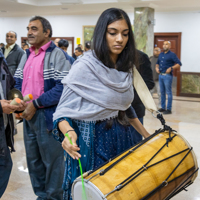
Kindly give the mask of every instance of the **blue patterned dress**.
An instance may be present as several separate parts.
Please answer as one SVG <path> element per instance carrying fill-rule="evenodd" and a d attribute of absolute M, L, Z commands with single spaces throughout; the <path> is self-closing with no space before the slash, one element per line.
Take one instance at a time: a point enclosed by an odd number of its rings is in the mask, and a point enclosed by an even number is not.
<path fill-rule="evenodd" d="M 131 126 L 124 126 L 119 123 L 115 117 L 113 120 L 112 127 L 107 129 L 107 120 L 102 121 L 98 122 L 86 122 L 78 120 L 72 120 L 68 118 L 61 118 L 54 121 L 54 127 L 53 134 L 56 140 L 62 142 L 64 138 L 63 134 L 59 131 L 58 124 L 60 121 L 64 119 L 69 122 L 70 126 L 73 127 L 78 137 L 77 144 L 80 148 L 81 160 L 82 167 L 84 172 L 95 169 L 111 158 L 116 156 L 140 141 L 142 137 L 136 133 L 133 133 L 135 129 Z M 75 179 L 80 175 L 80 171 L 78 161 L 73 159 L 65 152 L 66 161 L 65 168 L 65 173 L 63 183 L 64 196 L 63 199 L 66 200 L 72 200 L 71 193 L 71 187 Z"/>

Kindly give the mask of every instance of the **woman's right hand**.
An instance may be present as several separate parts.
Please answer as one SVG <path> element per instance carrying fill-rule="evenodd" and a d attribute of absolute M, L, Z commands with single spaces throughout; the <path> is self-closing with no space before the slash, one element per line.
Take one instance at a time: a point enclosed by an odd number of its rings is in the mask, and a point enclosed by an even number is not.
<path fill-rule="evenodd" d="M 74 159 L 78 159 L 77 160 L 82 156 L 76 151 L 79 151 L 80 149 L 76 143 L 77 139 L 77 135 L 75 131 L 69 131 L 68 134 L 73 144 L 71 144 L 68 138 L 68 137 L 65 136 L 65 138 L 62 143 L 62 146 L 65 151 Z"/>

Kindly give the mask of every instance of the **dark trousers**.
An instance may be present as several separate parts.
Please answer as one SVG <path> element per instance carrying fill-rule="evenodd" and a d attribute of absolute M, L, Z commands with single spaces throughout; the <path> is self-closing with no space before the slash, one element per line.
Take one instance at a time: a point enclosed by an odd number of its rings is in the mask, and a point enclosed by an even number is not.
<path fill-rule="evenodd" d="M 6 189 L 9 179 L 12 167 L 12 162 L 9 148 L 7 146 L 0 155 L 0 198 L 1 198 L 3 194 Z"/>
<path fill-rule="evenodd" d="M 62 200 L 63 196 L 62 184 L 64 175 L 64 152 L 61 146 L 61 144 L 54 139 L 51 132 L 48 133 L 45 119 L 44 110 L 42 109 L 38 109 L 32 119 L 29 121 L 24 120 L 24 140 L 26 152 L 27 163 L 30 177 L 32 185 L 34 192 L 38 197 L 37 199 L 52 200 Z"/>

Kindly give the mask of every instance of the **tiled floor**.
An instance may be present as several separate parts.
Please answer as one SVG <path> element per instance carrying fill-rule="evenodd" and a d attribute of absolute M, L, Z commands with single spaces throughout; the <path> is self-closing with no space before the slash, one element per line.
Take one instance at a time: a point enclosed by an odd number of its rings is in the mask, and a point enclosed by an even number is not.
<path fill-rule="evenodd" d="M 184 136 L 189 142 L 193 147 L 197 157 L 199 165 L 200 166 L 200 112 L 200 99 L 195 98 L 191 98 L 175 97 L 173 103 L 173 115 L 166 115 L 165 117 L 167 124 Z M 22 124 L 18 124 L 18 133 L 15 137 L 15 144 L 16 152 L 12 154 L 13 164 L 13 168 L 9 183 L 7 189 L 2 198 L 2 200 L 32 200 L 37 199 L 33 192 L 31 186 L 27 170 L 23 140 L 22 128 Z M 184 191 L 172 198 L 174 200 L 200 200 L 200 187 L 199 189 L 200 181 L 200 175 L 199 175 L 193 185 L 188 188 L 188 192 Z M 157 129 L 161 128 L 160 122 L 156 119 L 147 111 L 145 118 L 145 126 L 149 132 L 153 133 Z M 157 99 L 154 100 L 157 102 Z"/>

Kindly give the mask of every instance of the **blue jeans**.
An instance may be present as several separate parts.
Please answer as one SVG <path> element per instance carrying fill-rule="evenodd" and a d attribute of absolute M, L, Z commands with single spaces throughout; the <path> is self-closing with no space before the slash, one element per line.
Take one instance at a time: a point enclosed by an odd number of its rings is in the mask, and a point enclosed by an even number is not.
<path fill-rule="evenodd" d="M 44 109 L 38 109 L 32 119 L 28 121 L 24 120 L 24 140 L 26 152 L 27 163 L 30 177 L 32 185 L 34 192 L 38 198 L 36 199 L 49 200 L 62 200 L 63 196 L 62 184 L 64 175 L 64 152 L 61 146 L 61 144 L 54 139 L 52 133 L 47 131 L 46 121 L 45 120 Z"/>
<path fill-rule="evenodd" d="M 166 93 L 168 97 L 167 111 L 168 110 L 170 110 L 171 112 L 172 106 L 172 101 L 173 97 L 172 92 L 172 84 L 173 76 L 169 74 L 165 74 L 167 75 L 159 75 L 160 92 L 161 94 L 161 105 L 162 109 L 166 109 Z"/>

